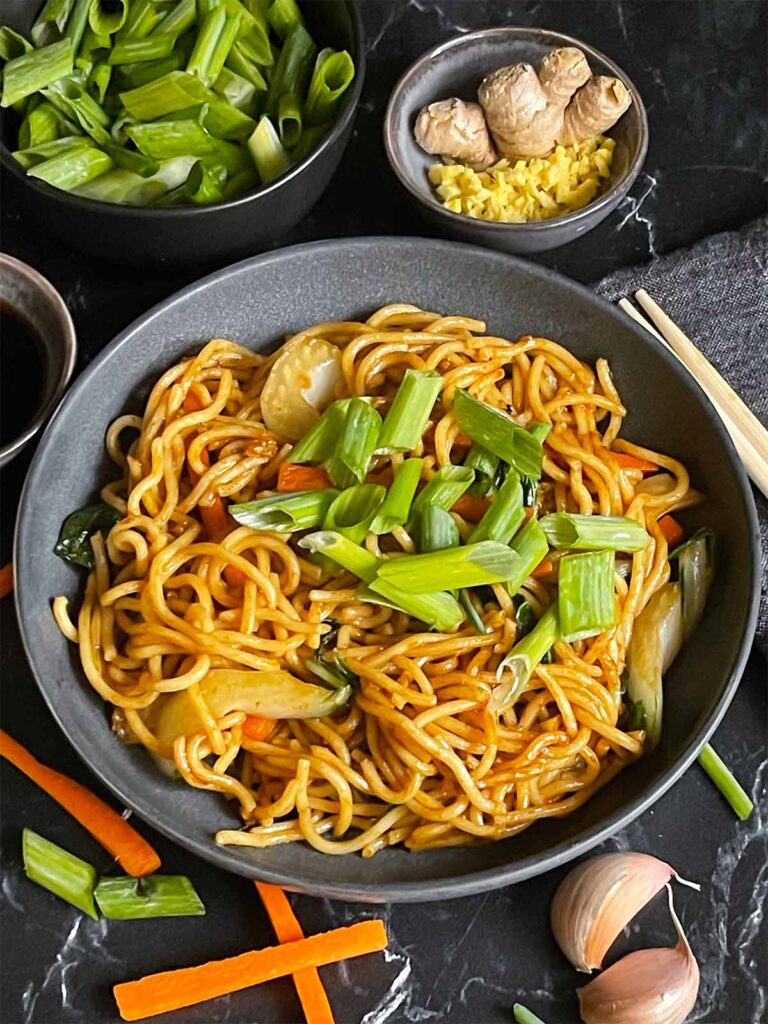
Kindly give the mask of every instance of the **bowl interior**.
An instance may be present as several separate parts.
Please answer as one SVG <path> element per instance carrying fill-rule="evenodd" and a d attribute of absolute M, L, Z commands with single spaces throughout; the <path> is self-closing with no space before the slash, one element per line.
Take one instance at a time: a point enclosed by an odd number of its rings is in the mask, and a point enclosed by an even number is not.
<path fill-rule="evenodd" d="M 595 295 L 543 268 L 478 248 L 424 239 L 374 238 L 317 243 L 277 252 L 235 265 L 179 293 L 130 327 L 80 377 L 47 430 L 29 474 L 19 513 L 16 548 L 18 614 L 28 657 L 50 709 L 81 755 L 127 805 L 186 847 L 229 870 L 322 895 L 365 900 L 422 900 L 483 890 L 538 874 L 588 849 L 642 811 L 685 769 L 724 712 L 743 666 L 756 615 L 756 517 L 746 480 L 725 431 L 700 389 L 663 347 Z M 110 734 L 105 706 L 83 677 L 75 648 L 58 633 L 50 614 L 51 597 L 66 593 L 77 603 L 83 576 L 51 553 L 63 517 L 93 497 L 110 476 L 103 450 L 105 429 L 124 410 L 138 411 L 154 379 L 181 356 L 217 335 L 260 349 L 315 321 L 363 317 L 383 304 L 397 301 L 484 318 L 492 331 L 512 339 L 529 332 L 560 340 L 586 361 L 607 356 L 629 413 L 623 435 L 685 460 L 695 485 L 709 496 L 705 506 L 683 515 L 687 524 L 707 525 L 717 532 L 720 567 L 702 625 L 675 662 L 666 681 L 666 714 L 662 742 L 653 754 L 623 772 L 576 813 L 539 824 L 502 843 L 413 854 L 399 849 L 384 850 L 372 859 L 326 856 L 298 843 L 269 850 L 215 847 L 211 835 L 236 821 L 224 800 L 160 776 L 144 750 L 122 744 Z"/>
<path fill-rule="evenodd" d="M 448 213 L 435 197 L 426 172 L 440 158 L 424 153 L 414 140 L 413 130 L 417 114 L 422 107 L 432 102 L 453 96 L 477 102 L 477 91 L 482 78 L 497 68 L 522 62 L 537 65 L 550 49 L 568 45 L 577 46 L 585 52 L 593 73 L 619 77 L 629 86 L 634 102 L 608 134 L 616 140 L 610 185 L 602 195 L 607 196 L 620 187 L 642 156 L 644 112 L 639 94 L 623 72 L 602 55 L 584 43 L 548 30 L 512 27 L 472 33 L 452 40 L 426 55 L 408 70 L 395 88 L 387 115 L 386 135 L 396 170 L 409 188 L 432 207 Z M 562 224 L 567 218 L 561 217 L 524 227 L 544 227 L 552 223 Z M 495 226 L 513 230 L 521 225 L 504 224 Z"/>

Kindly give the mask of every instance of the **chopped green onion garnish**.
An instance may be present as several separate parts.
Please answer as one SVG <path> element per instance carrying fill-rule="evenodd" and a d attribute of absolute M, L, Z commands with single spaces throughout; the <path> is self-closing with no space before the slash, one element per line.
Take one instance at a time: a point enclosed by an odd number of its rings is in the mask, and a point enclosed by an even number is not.
<path fill-rule="evenodd" d="M 0 60 L 7 61 L 18 57 L 33 50 L 33 46 L 20 34 L 9 27 L 5 26 L 0 28 Z"/>
<path fill-rule="evenodd" d="M 260 120 L 256 128 L 248 140 L 248 147 L 251 157 L 263 183 L 266 184 L 283 174 L 291 166 L 291 161 L 269 117 L 264 115 Z"/>
<path fill-rule="evenodd" d="M 450 590 L 480 585 L 504 582 L 518 570 L 519 556 L 511 548 L 493 541 L 485 541 L 453 549 L 418 555 L 407 555 L 383 561 L 379 568 L 379 577 L 393 583 L 408 593 L 428 593 L 437 589 Z"/>
<path fill-rule="evenodd" d="M 193 26 L 196 20 L 196 0 L 180 0 L 154 29 L 159 34 L 180 36 Z"/>
<path fill-rule="evenodd" d="M 314 425 L 293 447 L 284 461 L 291 463 L 317 463 L 324 462 L 331 457 L 339 437 L 343 429 L 350 399 L 342 399 L 334 402 L 326 409 Z"/>
<path fill-rule="evenodd" d="M 187 876 L 153 875 L 141 878 L 127 877 L 103 877 L 95 888 L 95 899 L 102 914 L 108 919 L 129 920 L 163 917 L 196 916 L 205 915 L 205 907 Z"/>
<path fill-rule="evenodd" d="M 295 0 L 275 0 L 267 8 L 267 19 L 281 40 L 285 40 L 296 25 L 304 25 L 304 21 Z"/>
<path fill-rule="evenodd" d="M 95 920 L 98 916 L 94 902 L 94 890 L 98 874 L 94 867 L 28 828 L 23 829 L 23 857 L 25 872 L 28 878 L 83 911 Z"/>
<path fill-rule="evenodd" d="M 47 160 L 28 169 L 28 175 L 60 189 L 69 191 L 97 178 L 112 168 L 112 160 L 107 154 L 94 147 L 80 147 L 62 155 Z"/>
<path fill-rule="evenodd" d="M 117 41 L 129 38 L 139 39 L 147 36 L 157 27 L 164 14 L 164 4 L 160 4 L 155 0 L 132 0 L 127 18 L 123 26 L 117 34 Z"/>
<path fill-rule="evenodd" d="M 461 607 L 464 611 L 468 620 L 477 634 L 483 635 L 489 632 L 489 627 L 486 626 L 480 614 L 474 604 L 471 598 L 471 590 L 465 588 L 458 592 L 458 600 Z"/>
<path fill-rule="evenodd" d="M 277 111 L 278 129 L 279 137 L 284 147 L 290 149 L 297 144 L 301 136 L 303 124 L 302 106 L 296 93 L 285 93 L 279 98 Z"/>
<path fill-rule="evenodd" d="M 253 58 L 246 47 L 236 42 L 231 49 L 226 63 L 226 67 L 251 83 L 257 93 L 266 93 L 268 88 L 267 82 L 261 70 L 263 64 Z"/>
<path fill-rule="evenodd" d="M 77 53 L 79 48 L 88 23 L 90 8 L 92 0 L 74 0 L 74 4 L 70 15 L 67 21 L 66 28 L 64 33 L 65 37 L 71 40 L 73 54 Z"/>
<path fill-rule="evenodd" d="M 375 450 L 383 454 L 412 450 L 418 446 L 436 399 L 442 387 L 442 376 L 434 371 L 419 371 L 407 368 L 382 426 Z"/>
<path fill-rule="evenodd" d="M 518 554 L 520 561 L 516 573 L 505 582 L 509 593 L 514 595 L 540 562 L 546 557 L 549 549 L 547 539 L 537 519 L 531 518 L 522 528 L 511 543 L 511 548 Z"/>
<path fill-rule="evenodd" d="M 519 476 L 514 470 L 509 470 L 503 484 L 491 501 L 490 506 L 469 535 L 468 544 L 486 540 L 493 540 L 503 544 L 508 544 L 523 522 L 525 515 L 523 507 L 523 494 Z"/>
<path fill-rule="evenodd" d="M 320 125 L 326 123 L 335 116 L 342 96 L 354 79 L 354 64 L 350 55 L 347 51 L 336 52 L 331 49 L 323 49 L 317 58 L 308 90 L 305 113 L 308 125 Z"/>
<path fill-rule="evenodd" d="M 551 431 L 552 427 L 550 423 L 539 421 L 532 421 L 527 428 L 528 432 L 538 440 L 542 444 Z"/>
<path fill-rule="evenodd" d="M 332 489 L 298 491 L 288 494 L 279 494 L 249 502 L 230 505 L 228 511 L 237 522 L 253 529 L 286 533 L 317 527 L 321 525 L 332 503 L 339 492 Z"/>
<path fill-rule="evenodd" d="M 116 42 L 109 54 L 108 61 L 110 65 L 122 65 L 157 60 L 169 56 L 173 50 L 176 41 L 174 35 L 152 35 L 139 39 L 127 39 Z"/>
<path fill-rule="evenodd" d="M 18 142 L 21 151 L 67 136 L 79 135 L 80 131 L 79 127 L 66 119 L 49 101 L 45 100 L 27 114 L 19 129 Z"/>
<path fill-rule="evenodd" d="M 358 545 L 334 531 L 323 531 L 310 534 L 299 541 L 299 546 L 315 554 L 321 554 L 329 558 L 367 583 L 371 583 L 375 578 L 380 562 L 378 558 L 366 549 Z"/>
<path fill-rule="evenodd" d="M 36 145 L 24 150 L 14 152 L 12 156 L 27 170 L 37 166 L 49 160 L 86 149 L 94 149 L 94 144 L 91 139 L 80 136 L 66 136 Z"/>
<path fill-rule="evenodd" d="M 383 503 L 371 524 L 371 532 L 378 534 L 388 533 L 407 522 L 410 514 L 411 506 L 422 472 L 424 460 L 419 458 L 404 460 L 397 470 L 392 484 Z"/>
<path fill-rule="evenodd" d="M 314 43 L 303 25 L 297 24 L 291 30 L 283 46 L 271 77 L 266 103 L 266 112 L 276 113 L 280 96 L 290 92 L 303 96 L 317 51 Z"/>
<path fill-rule="evenodd" d="M 182 155 L 199 156 L 214 155 L 217 151 L 216 141 L 197 121 L 186 119 L 185 120 L 161 121 L 145 124 L 138 124 L 128 128 L 127 133 L 142 153 L 150 158 L 162 160 Z"/>
<path fill-rule="evenodd" d="M 71 119 L 76 120 L 80 127 L 100 145 L 110 142 L 111 138 L 107 128 L 109 124 L 109 117 L 98 103 L 88 94 L 82 81 L 73 78 L 66 80 L 54 82 L 43 93 L 54 106 Z"/>
<path fill-rule="evenodd" d="M 35 46 L 41 47 L 61 39 L 73 6 L 73 0 L 47 0 L 31 29 L 30 34 Z"/>
<path fill-rule="evenodd" d="M 244 140 L 251 135 L 256 126 L 255 120 L 219 97 L 214 96 L 203 105 L 201 115 L 202 124 L 213 135 L 220 139 L 237 140 Z"/>
<path fill-rule="evenodd" d="M 386 490 L 382 485 L 361 484 L 346 489 L 339 494 L 331 504 L 327 512 L 322 526 L 323 530 L 331 530 L 339 533 L 355 543 L 361 542 L 368 532 L 372 521 L 384 499 Z"/>
<path fill-rule="evenodd" d="M 536 479 L 540 476 L 543 455 L 540 441 L 529 431 L 513 422 L 509 416 L 474 398 L 462 389 L 457 389 L 454 396 L 453 412 L 461 431 L 517 470 L 519 474 Z"/>
<path fill-rule="evenodd" d="M 616 623 L 616 609 L 614 585 L 615 555 L 612 550 L 564 555 L 559 562 L 558 589 L 558 608 L 562 638 L 568 642 L 574 642 L 606 631 Z"/>
<path fill-rule="evenodd" d="M 411 514 L 411 519 L 417 519 L 423 508 L 430 504 L 447 511 L 453 506 L 472 483 L 474 476 L 474 472 L 470 467 L 449 465 L 443 467 L 436 472 L 421 491 L 417 495 L 413 503 Z"/>
<path fill-rule="evenodd" d="M 126 21 L 128 12 L 128 0 L 91 0 L 89 11 L 89 24 L 92 31 L 97 35 L 108 36 L 118 31 Z"/>
<path fill-rule="evenodd" d="M 597 550 L 606 549 L 614 551 L 633 552 L 645 549 L 650 541 L 650 537 L 641 525 L 628 517 L 614 516 L 588 515 L 560 512 L 547 515 L 540 520 L 541 525 L 551 546 L 561 549 L 586 550 Z"/>
<path fill-rule="evenodd" d="M 516 1024 L 545 1024 L 545 1022 L 524 1006 L 516 1002 L 513 1007 L 513 1012 Z"/>
<path fill-rule="evenodd" d="M 212 94 L 194 75 L 180 71 L 173 71 L 134 89 L 120 93 L 120 99 L 127 111 L 135 118 L 142 121 L 151 121 L 172 113 L 183 110 L 195 104 L 206 102 Z"/>
<path fill-rule="evenodd" d="M 496 490 L 496 483 L 500 461 L 498 457 L 480 445 L 474 443 L 464 460 L 464 466 L 471 468 L 475 471 L 475 479 L 469 490 L 474 495 L 478 497 L 485 497 Z"/>
<path fill-rule="evenodd" d="M 488 706 L 490 710 L 501 711 L 515 702 L 529 680 L 532 673 L 548 653 L 560 634 L 556 607 L 552 605 L 542 616 L 532 630 L 508 652 L 497 669 L 497 677 L 501 680 L 493 689 Z M 504 672 L 508 673 L 507 678 L 503 678 Z"/>
<path fill-rule="evenodd" d="M 369 590 L 360 590 L 357 596 L 359 600 L 373 602 L 402 611 L 411 616 L 424 622 L 432 628 L 440 632 L 450 632 L 464 621 L 464 612 L 456 600 L 450 594 L 441 592 L 413 594 L 402 591 L 399 587 L 387 580 L 378 577 L 371 582 Z"/>
<path fill-rule="evenodd" d="M 723 795 L 739 819 L 743 821 L 749 818 L 754 808 L 752 801 L 749 796 L 710 744 L 706 744 L 702 749 L 698 758 L 699 763 Z"/>
<path fill-rule="evenodd" d="M 240 23 L 240 14 L 229 9 L 225 4 L 212 9 L 203 19 L 187 67 L 188 71 L 195 74 L 207 86 L 212 85 L 218 77 L 223 67 L 237 36 Z"/>
<path fill-rule="evenodd" d="M 71 75 L 73 71 L 73 49 L 70 39 L 64 39 L 41 48 L 30 51 L 7 61 L 3 70 L 1 107 L 6 108 L 61 79 Z"/>
<path fill-rule="evenodd" d="M 360 482 L 365 478 L 381 427 L 381 418 L 370 403 L 361 398 L 356 397 L 349 400 L 346 410 L 344 425 L 334 448 L 333 456 L 326 462 L 326 468 L 333 483 L 337 486 L 346 486 L 351 479 Z"/>
<path fill-rule="evenodd" d="M 252 117 L 256 112 L 257 91 L 254 85 L 247 79 L 225 67 L 220 74 L 213 86 L 213 90 L 239 110 Z"/>
<path fill-rule="evenodd" d="M 457 524 L 448 512 L 433 505 L 427 505 L 423 510 L 420 516 L 420 549 L 424 554 L 458 547 L 460 543 L 460 534 Z"/>

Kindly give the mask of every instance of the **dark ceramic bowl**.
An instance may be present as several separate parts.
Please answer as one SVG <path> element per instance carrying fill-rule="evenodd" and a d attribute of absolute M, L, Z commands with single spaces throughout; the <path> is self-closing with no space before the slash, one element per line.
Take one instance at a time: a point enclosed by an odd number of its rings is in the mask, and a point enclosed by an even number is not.
<path fill-rule="evenodd" d="M 603 54 L 579 40 L 552 31 L 523 27 L 508 27 L 483 30 L 456 37 L 427 52 L 406 71 L 393 90 L 385 116 L 384 141 L 390 165 L 423 214 L 442 233 L 466 241 L 514 253 L 533 253 L 555 248 L 576 239 L 599 224 L 625 197 L 643 165 L 648 145 L 648 123 L 642 99 L 627 75 Z M 551 48 L 574 46 L 584 51 L 593 73 L 619 77 L 631 92 L 633 102 L 621 119 L 607 134 L 616 140 L 611 178 L 607 189 L 587 206 L 570 214 L 544 221 L 519 224 L 483 221 L 447 210 L 435 195 L 426 172 L 438 158 L 423 152 L 414 140 L 413 131 L 417 114 L 426 104 L 453 96 L 476 102 L 478 85 L 494 69 L 524 61 L 536 65 Z"/>
<path fill-rule="evenodd" d="M 387 237 L 314 243 L 273 253 L 232 266 L 176 294 L 129 327 L 84 371 L 48 427 L 29 472 L 19 511 L 15 550 L 17 611 L 28 659 L 52 714 L 86 762 L 128 807 L 185 847 L 228 870 L 327 897 L 372 901 L 422 901 L 479 892 L 537 875 L 583 853 L 643 812 L 686 770 L 723 715 L 735 691 L 753 635 L 757 609 L 759 540 L 755 509 L 746 477 L 723 425 L 701 389 L 667 349 L 612 306 L 551 271 L 487 250 L 434 240 Z M 360 856 L 327 856 L 299 843 L 263 850 L 216 846 L 212 836 L 219 828 L 240 827 L 234 811 L 220 795 L 196 790 L 162 775 L 142 748 L 123 745 L 110 731 L 106 707 L 84 678 L 75 648 L 56 630 L 49 607 L 53 595 L 68 594 L 76 608 L 82 592 L 83 575 L 51 553 L 62 519 L 73 509 L 89 501 L 114 473 L 104 456 L 105 429 L 124 410 L 139 411 L 153 382 L 166 368 L 213 337 L 230 337 L 261 351 L 312 322 L 364 317 L 381 305 L 397 301 L 484 318 L 490 331 L 513 339 L 528 332 L 558 339 L 586 361 L 607 356 L 628 412 L 624 435 L 685 460 L 695 485 L 708 495 L 707 504 L 683 514 L 686 526 L 710 526 L 718 536 L 719 570 L 701 625 L 675 661 L 665 681 L 665 724 L 660 744 L 652 754 L 622 772 L 574 814 L 538 823 L 512 839 L 483 845 L 415 853 L 387 848 L 368 861 Z M 680 828 L 700 827 L 696 807 Z"/>
<path fill-rule="evenodd" d="M 75 196 L 28 177 L 9 153 L 15 147 L 16 117 L 4 116 L 0 147 L 0 162 L 5 173 L 14 180 L 16 197 L 42 225 L 70 245 L 99 258 L 139 267 L 200 263 L 213 265 L 262 250 L 277 242 L 308 213 L 323 193 L 338 165 L 349 140 L 365 74 L 365 48 L 361 16 L 353 0 L 309 0 L 301 5 L 316 44 L 350 51 L 357 73 L 332 127 L 308 157 L 274 181 L 240 197 L 218 204 L 162 209 L 121 206 Z M 3 6 L 0 22 L 27 32 L 40 5 L 31 0 L 8 0 L 8 13 Z"/>

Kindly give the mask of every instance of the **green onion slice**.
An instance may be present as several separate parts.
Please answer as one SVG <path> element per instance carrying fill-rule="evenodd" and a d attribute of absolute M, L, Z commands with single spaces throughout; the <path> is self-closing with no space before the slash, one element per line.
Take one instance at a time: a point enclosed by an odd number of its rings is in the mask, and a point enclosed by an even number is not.
<path fill-rule="evenodd" d="M 381 560 L 370 552 L 337 532 L 327 530 L 307 535 L 299 541 L 299 546 L 313 553 L 326 556 L 367 583 L 374 581 Z"/>
<path fill-rule="evenodd" d="M 291 30 L 283 46 L 272 74 L 266 101 L 266 112 L 272 114 L 276 113 L 280 96 L 288 92 L 303 96 L 317 51 L 314 43 L 303 25 L 297 24 Z"/>
<path fill-rule="evenodd" d="M 354 79 L 354 64 L 348 51 L 337 52 L 330 49 L 323 49 L 317 58 L 308 90 L 305 111 L 308 124 L 313 125 L 324 124 L 335 116 L 342 97 Z"/>
<path fill-rule="evenodd" d="M 442 375 L 434 371 L 419 371 L 408 368 L 405 372 L 403 378 L 382 426 L 376 447 L 377 453 L 388 454 L 411 450 L 419 445 L 436 399 L 442 387 Z"/>
<path fill-rule="evenodd" d="M 417 495 L 413 503 L 411 514 L 411 519 L 417 519 L 423 509 L 429 504 L 448 511 L 468 488 L 474 479 L 474 470 L 465 466 L 448 465 L 441 468 L 433 475 L 426 485 Z"/>
<path fill-rule="evenodd" d="M 462 389 L 457 389 L 454 396 L 453 412 L 461 431 L 517 470 L 519 474 L 538 479 L 540 475 L 543 456 L 541 442 L 529 431 L 513 422 L 507 415 L 474 398 Z"/>
<path fill-rule="evenodd" d="M 35 49 L 23 36 L 9 27 L 5 26 L 0 28 L 0 60 L 7 61 L 18 57 Z"/>
<path fill-rule="evenodd" d="M 290 463 L 319 463 L 324 462 L 331 457 L 339 437 L 342 432 L 350 399 L 342 399 L 334 402 L 325 410 L 313 426 L 293 447 L 284 460 Z"/>
<path fill-rule="evenodd" d="M 361 542 L 369 531 L 371 523 L 385 497 L 386 490 L 382 485 L 360 484 L 344 490 L 336 497 L 329 507 L 323 523 L 323 530 L 331 530 L 339 533 L 355 543 Z"/>
<path fill-rule="evenodd" d="M 280 141 L 279 137 L 269 117 L 264 114 L 248 140 L 248 149 L 262 182 L 266 184 L 282 175 L 291 165 L 291 159 Z"/>
<path fill-rule="evenodd" d="M 379 577 L 392 583 L 409 593 L 427 593 L 437 590 L 451 590 L 467 587 L 504 582 L 518 570 L 519 556 L 511 548 L 493 541 L 484 541 L 449 550 L 417 555 L 407 555 L 383 561 L 379 568 Z"/>
<path fill-rule="evenodd" d="M 616 609 L 614 585 L 615 553 L 609 550 L 564 555 L 559 562 L 558 591 L 558 608 L 562 640 L 573 642 L 604 632 L 612 627 L 616 620 Z"/>
<path fill-rule="evenodd" d="M 252 529 L 285 533 L 315 528 L 321 525 L 339 491 L 331 489 L 316 490 L 298 491 L 288 494 L 278 494 L 249 502 L 230 505 L 228 511 L 237 522 Z"/>
<path fill-rule="evenodd" d="M 485 540 L 493 540 L 503 544 L 508 544 L 523 522 L 525 515 L 523 507 L 523 492 L 518 474 L 512 470 L 507 475 L 504 482 L 479 522 L 469 535 L 468 544 Z"/>
<path fill-rule="evenodd" d="M 407 593 L 389 581 L 378 577 L 372 581 L 368 590 L 360 590 L 357 595 L 359 600 L 375 603 L 401 611 L 425 623 L 432 629 L 442 632 L 451 632 L 464 621 L 464 613 L 458 602 L 450 594 L 441 592 L 427 593 Z"/>
<path fill-rule="evenodd" d="M 47 160 L 28 169 L 28 175 L 60 189 L 69 191 L 83 185 L 111 169 L 112 161 L 108 155 L 95 147 L 80 147 L 56 157 Z"/>
<path fill-rule="evenodd" d="M 619 516 L 585 515 L 559 512 L 544 516 L 540 521 L 542 527 L 551 546 L 561 549 L 586 550 L 597 550 L 606 549 L 614 551 L 633 552 L 645 549 L 650 541 L 650 537 L 642 526 L 634 520 Z"/>
<path fill-rule="evenodd" d="M 464 466 L 471 468 L 475 471 L 475 480 L 469 489 L 470 493 L 478 497 L 485 497 L 495 492 L 500 463 L 499 458 L 480 445 L 474 443 L 464 460 Z"/>
<path fill-rule="evenodd" d="M 31 50 L 6 62 L 3 71 L 1 107 L 6 108 L 47 87 L 53 83 L 72 74 L 73 70 L 73 49 L 70 39 L 64 39 L 35 50 Z"/>
<path fill-rule="evenodd" d="M 348 401 L 344 425 L 334 449 L 333 455 L 326 465 L 329 475 L 336 486 L 345 486 L 350 477 L 359 482 L 365 479 L 381 427 L 381 418 L 370 403 L 361 398 L 355 397 Z"/>
<path fill-rule="evenodd" d="M 279 137 L 284 147 L 290 149 L 298 143 L 302 133 L 303 123 L 302 105 L 298 96 L 294 93 L 284 93 L 278 101 L 277 116 Z"/>
<path fill-rule="evenodd" d="M 160 917 L 205 916 L 205 907 L 187 876 L 154 875 L 142 878 L 124 877 L 103 877 L 95 888 L 95 899 L 102 914 L 108 919 L 127 920 L 144 919 Z"/>
<path fill-rule="evenodd" d="M 97 36 L 108 36 L 122 28 L 127 18 L 128 12 L 128 0 L 101 0 L 91 0 L 89 11 L 89 26 Z"/>
<path fill-rule="evenodd" d="M 89 17 L 91 0 L 74 0 L 74 4 L 70 15 L 67 21 L 66 28 L 64 33 L 65 37 L 71 40 L 73 55 L 77 53 L 87 27 Z"/>
<path fill-rule="evenodd" d="M 41 47 L 61 39 L 64 34 L 65 28 L 73 6 L 73 0 L 47 0 L 42 10 L 33 24 L 30 33 L 35 46 Z"/>
<path fill-rule="evenodd" d="M 723 795 L 739 819 L 743 821 L 749 818 L 754 808 L 752 800 L 710 744 L 706 744 L 700 753 L 698 759 L 701 766 Z"/>
<path fill-rule="evenodd" d="M 185 109 L 194 104 L 206 102 L 211 96 L 211 91 L 198 80 L 195 76 L 183 71 L 173 71 L 134 89 L 120 93 L 120 99 L 129 114 L 141 121 L 151 121 L 172 113 Z"/>
<path fill-rule="evenodd" d="M 117 41 L 109 54 L 108 61 L 110 65 L 123 65 L 141 62 L 158 60 L 169 56 L 173 50 L 177 39 L 171 34 L 162 35 L 153 34 L 139 39 L 128 39 Z"/>
<path fill-rule="evenodd" d="M 460 543 L 460 533 L 456 522 L 448 512 L 433 505 L 427 505 L 423 510 L 420 517 L 420 548 L 423 553 L 429 553 L 458 547 Z"/>
<path fill-rule="evenodd" d="M 647 745 L 651 749 L 657 745 L 661 736 L 663 703 L 663 677 L 682 646 L 684 632 L 681 588 L 679 583 L 667 583 L 656 592 L 634 622 L 627 653 L 627 696 L 633 704 L 638 705 L 643 718 Z"/>
<path fill-rule="evenodd" d="M 159 34 L 172 35 L 177 38 L 195 25 L 196 19 L 196 0 L 180 0 L 153 30 Z"/>
<path fill-rule="evenodd" d="M 213 85 L 213 90 L 237 109 L 252 117 L 256 113 L 257 99 L 257 89 L 249 80 L 225 66 Z"/>
<path fill-rule="evenodd" d="M 295 0 L 274 0 L 267 9 L 267 19 L 281 40 L 285 40 L 296 25 L 304 26 L 304 20 L 297 5 Z"/>
<path fill-rule="evenodd" d="M 98 918 L 94 900 L 94 889 L 96 885 L 97 873 L 94 867 L 28 828 L 23 828 L 23 859 L 25 871 L 28 878 L 84 912 L 94 919 Z"/>
<path fill-rule="evenodd" d="M 514 595 L 537 566 L 547 555 L 549 548 L 546 536 L 543 531 L 539 522 L 532 517 L 522 528 L 515 537 L 511 544 L 511 548 L 517 553 L 520 559 L 517 570 L 505 583 L 510 594 Z"/>
<path fill-rule="evenodd" d="M 472 599 L 471 590 L 465 588 L 458 592 L 458 601 L 473 629 L 479 635 L 485 635 L 490 631 L 490 627 L 486 626 Z"/>
<path fill-rule="evenodd" d="M 195 74 L 207 86 L 212 85 L 218 77 L 236 39 L 240 25 L 240 14 L 223 5 L 212 9 L 203 19 L 199 29 L 196 41 L 186 69 Z"/>
<path fill-rule="evenodd" d="M 412 503 L 423 470 L 424 460 L 419 458 L 404 460 L 396 471 L 392 485 L 389 489 L 382 505 L 371 523 L 370 530 L 377 535 L 389 533 L 399 526 L 403 525 L 408 521 Z"/>
<path fill-rule="evenodd" d="M 558 609 L 553 605 L 544 613 L 535 626 L 524 638 L 511 649 L 499 665 L 496 676 L 501 680 L 492 691 L 488 706 L 490 710 L 499 712 L 514 704 L 528 682 L 534 670 L 542 661 L 559 637 Z"/>
<path fill-rule="evenodd" d="M 545 1022 L 531 1011 L 521 1004 L 517 1003 L 513 1007 L 513 1013 L 516 1024 L 545 1024 Z"/>

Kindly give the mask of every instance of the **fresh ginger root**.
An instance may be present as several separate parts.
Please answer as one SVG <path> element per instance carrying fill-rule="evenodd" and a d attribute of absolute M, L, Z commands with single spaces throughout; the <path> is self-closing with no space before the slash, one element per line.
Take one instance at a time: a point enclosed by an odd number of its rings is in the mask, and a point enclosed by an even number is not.
<path fill-rule="evenodd" d="M 557 142 L 566 145 L 571 145 L 584 139 L 603 133 L 616 122 L 631 104 L 632 97 L 623 82 L 616 78 L 604 76 L 593 76 L 583 87 L 578 90 L 566 109 L 561 130 L 557 137 Z"/>
<path fill-rule="evenodd" d="M 490 136 L 483 111 L 479 104 L 452 98 L 430 104 L 422 109 L 417 117 L 414 134 L 417 143 L 426 153 L 446 156 L 458 162 L 465 163 L 477 170 L 483 170 L 497 161 L 498 157 Z"/>

